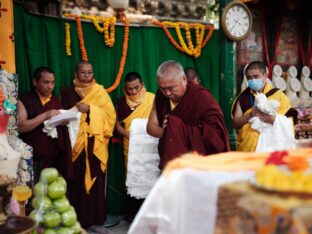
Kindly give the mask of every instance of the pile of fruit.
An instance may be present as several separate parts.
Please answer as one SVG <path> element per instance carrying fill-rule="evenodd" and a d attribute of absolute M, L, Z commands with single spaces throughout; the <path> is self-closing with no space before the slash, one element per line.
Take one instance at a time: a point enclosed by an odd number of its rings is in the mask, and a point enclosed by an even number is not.
<path fill-rule="evenodd" d="M 54 168 L 47 168 L 41 171 L 40 181 L 35 185 L 34 190 L 34 197 L 32 201 L 32 205 L 34 209 L 29 216 L 36 220 L 38 225 L 36 229 L 35 233 L 42 234 L 40 233 L 49 234 L 72 234 L 81 233 L 81 228 L 80 224 L 77 220 L 77 216 L 74 207 L 71 206 L 66 196 L 67 186 L 66 182 L 63 177 L 59 176 L 58 171 Z"/>

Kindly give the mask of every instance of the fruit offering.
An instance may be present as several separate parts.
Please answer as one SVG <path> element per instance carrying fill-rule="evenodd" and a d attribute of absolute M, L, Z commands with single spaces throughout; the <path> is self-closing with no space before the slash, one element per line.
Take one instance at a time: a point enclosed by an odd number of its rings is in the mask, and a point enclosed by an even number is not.
<path fill-rule="evenodd" d="M 47 168 L 42 170 L 40 177 L 40 181 L 35 185 L 34 190 L 34 197 L 32 200 L 32 206 L 34 209 L 30 214 L 30 216 L 37 221 L 37 227 L 34 233 L 43 234 L 62 234 L 72 234 L 81 233 L 81 229 L 80 224 L 77 220 L 77 216 L 74 207 L 71 206 L 66 196 L 67 186 L 65 179 L 59 175 L 58 171 L 54 168 Z"/>

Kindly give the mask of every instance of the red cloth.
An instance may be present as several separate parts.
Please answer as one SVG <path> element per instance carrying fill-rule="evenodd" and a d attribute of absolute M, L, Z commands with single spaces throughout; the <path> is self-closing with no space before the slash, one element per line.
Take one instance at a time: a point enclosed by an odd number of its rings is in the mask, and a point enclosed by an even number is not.
<path fill-rule="evenodd" d="M 166 114 L 168 114 L 168 124 L 163 135 L 160 139 L 158 147 L 160 158 L 159 168 L 163 169 L 167 162 L 183 154 L 194 150 L 200 154 L 206 155 L 229 151 L 230 147 L 229 148 L 228 132 L 224 120 L 223 114 L 218 104 L 209 91 L 201 86 L 195 85 L 189 82 L 185 93 L 182 99 L 176 107 L 171 112 L 169 99 L 163 95 L 160 91 L 157 92 L 155 100 L 158 121 L 161 127 Z"/>
<path fill-rule="evenodd" d="M 0 105 L 0 133 L 4 133 L 7 134 L 7 124 L 9 119 L 9 115 L 6 114 L 4 109 L 3 105 Z"/>
<path fill-rule="evenodd" d="M 71 178 L 73 175 L 72 162 L 71 151 L 71 147 L 68 132 L 66 126 L 58 126 L 57 128 L 58 138 L 52 138 L 42 131 L 44 127 L 43 123 L 42 123 L 30 132 L 24 133 L 20 135 L 20 138 L 26 143 L 33 147 L 33 151 L 34 157 L 34 161 L 41 161 L 42 165 L 42 169 L 48 167 L 53 167 L 57 168 L 62 175 L 66 178 Z M 52 96 L 51 100 L 44 105 L 43 106 L 38 95 L 34 90 L 28 93 L 21 96 L 20 99 L 27 111 L 28 119 L 31 119 L 42 113 L 52 109 L 63 109 L 62 105 L 56 97 Z"/>

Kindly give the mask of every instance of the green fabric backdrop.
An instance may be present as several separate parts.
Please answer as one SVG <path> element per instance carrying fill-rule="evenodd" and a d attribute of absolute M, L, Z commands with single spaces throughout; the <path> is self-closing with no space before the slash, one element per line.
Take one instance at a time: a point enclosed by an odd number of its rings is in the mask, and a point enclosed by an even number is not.
<path fill-rule="evenodd" d="M 31 87 L 31 75 L 33 70 L 39 66 L 48 66 L 54 70 L 56 79 L 56 83 L 55 94 L 58 95 L 60 86 L 66 86 L 71 84 L 75 65 L 81 58 L 77 34 L 77 30 L 75 22 L 70 20 L 52 18 L 28 14 L 21 6 L 15 3 L 14 7 L 16 66 L 16 70 L 19 77 L 19 86 L 20 92 L 30 91 Z M 157 27 L 145 27 L 131 26 L 129 36 L 129 45 L 124 74 L 131 71 L 136 71 L 140 73 L 148 91 L 156 92 L 157 87 L 155 74 L 158 66 L 165 60 L 174 60 L 178 61 L 185 67 L 192 67 L 198 70 L 204 86 L 211 90 L 215 98 L 219 101 L 219 32 L 216 31 L 202 52 L 201 58 L 195 59 L 180 52 L 171 44 L 161 29 Z M 92 24 L 87 22 L 83 22 L 82 28 L 89 61 L 94 65 L 94 72 L 97 81 L 105 87 L 111 86 L 115 79 L 119 66 L 122 49 L 124 30 L 124 26 L 117 26 L 115 36 L 116 38 L 114 48 L 105 47 L 103 34 L 98 33 Z M 120 214 L 123 208 L 125 195 L 124 182 L 125 175 L 121 144 L 111 144 L 108 174 L 108 185 L 107 189 L 109 214 Z M 65 53 L 65 34 L 64 23 L 69 21 L 71 28 L 72 56 L 68 57 Z M 122 83 L 111 95 L 113 102 L 122 94 Z M 175 35 L 175 31 L 171 30 L 172 35 Z"/>

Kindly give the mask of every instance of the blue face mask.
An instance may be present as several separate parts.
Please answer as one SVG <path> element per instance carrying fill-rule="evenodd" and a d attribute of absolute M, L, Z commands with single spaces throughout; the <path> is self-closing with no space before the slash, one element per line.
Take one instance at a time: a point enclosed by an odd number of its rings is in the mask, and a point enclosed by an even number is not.
<path fill-rule="evenodd" d="M 264 84 L 262 79 L 252 79 L 247 81 L 248 83 L 248 87 L 253 90 L 256 91 L 260 91 L 264 86 Z"/>

